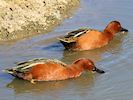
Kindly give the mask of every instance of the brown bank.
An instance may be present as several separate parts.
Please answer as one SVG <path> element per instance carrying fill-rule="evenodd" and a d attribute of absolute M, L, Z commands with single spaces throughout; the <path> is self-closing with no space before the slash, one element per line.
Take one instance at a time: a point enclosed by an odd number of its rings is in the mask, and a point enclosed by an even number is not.
<path fill-rule="evenodd" d="M 0 41 L 4 41 L 15 40 L 27 37 L 40 33 L 45 33 L 50 30 L 57 25 L 65 18 L 67 17 L 68 13 L 72 9 L 78 5 L 79 5 L 79 0 L 1 0 L 0 5 Z"/>

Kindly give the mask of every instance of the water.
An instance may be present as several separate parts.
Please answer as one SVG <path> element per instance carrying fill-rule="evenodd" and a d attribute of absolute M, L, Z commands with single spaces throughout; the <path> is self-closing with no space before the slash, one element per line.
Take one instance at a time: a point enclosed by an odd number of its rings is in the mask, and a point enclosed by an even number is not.
<path fill-rule="evenodd" d="M 78 10 L 74 14 L 71 18 L 65 20 L 63 23 L 48 34 L 45 34 L 21 40 L 16 42 L 2 43 L 0 45 L 0 70 L 14 66 L 16 62 L 40 57 L 49 58 L 56 58 L 67 63 L 71 63 L 73 60 L 84 57 L 87 58 L 91 58 L 96 64 L 98 68 L 105 70 L 106 74 L 98 74 L 84 73 L 81 77 L 69 80 L 53 82 L 44 82 L 38 83 L 34 85 L 26 81 L 21 80 L 13 77 L 2 72 L 0 72 L 0 100 L 132 100 L 133 96 L 133 87 L 132 89 L 133 81 L 133 66 L 132 62 L 133 56 L 133 22 L 132 17 L 133 19 L 133 12 L 132 14 L 133 8 L 133 1 L 129 0 L 81 0 L 81 4 Z M 102 48 L 90 51 L 75 52 L 65 51 L 62 45 L 58 42 L 57 37 L 65 34 L 65 33 L 81 27 L 86 27 L 95 28 L 100 30 L 104 29 L 107 23 L 112 20 L 119 20 L 125 28 L 126 28 L 130 31 L 126 34 L 117 34 L 115 38 L 110 43 L 110 44 Z"/>

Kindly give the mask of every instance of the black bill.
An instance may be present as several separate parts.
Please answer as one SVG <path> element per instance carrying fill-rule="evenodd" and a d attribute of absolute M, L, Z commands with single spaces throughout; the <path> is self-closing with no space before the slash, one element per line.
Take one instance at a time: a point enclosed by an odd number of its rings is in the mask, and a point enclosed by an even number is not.
<path fill-rule="evenodd" d="M 128 30 L 124 28 L 121 28 L 121 32 L 128 32 Z"/>
<path fill-rule="evenodd" d="M 95 67 L 94 67 L 93 71 L 95 71 L 99 73 L 105 73 L 105 71 L 99 69 Z"/>

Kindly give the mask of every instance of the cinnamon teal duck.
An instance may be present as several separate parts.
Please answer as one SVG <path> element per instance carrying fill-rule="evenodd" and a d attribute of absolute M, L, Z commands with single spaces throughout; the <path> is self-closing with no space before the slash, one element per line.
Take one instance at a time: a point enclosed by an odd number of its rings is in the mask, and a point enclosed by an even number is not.
<path fill-rule="evenodd" d="M 6 72 L 16 77 L 26 80 L 31 81 L 33 84 L 35 80 L 36 81 L 48 81 L 63 80 L 71 78 L 75 78 L 80 76 L 84 71 L 94 71 L 100 73 L 104 73 L 104 71 L 99 69 L 95 67 L 94 63 L 90 59 L 82 58 L 75 61 L 71 64 L 69 65 L 62 62 L 58 60 L 53 59 L 47 59 L 41 58 L 39 59 L 35 59 L 24 62 L 17 63 L 16 67 L 10 68 L 3 71 Z"/>
<path fill-rule="evenodd" d="M 121 32 L 128 32 L 128 30 L 122 27 L 120 23 L 121 22 L 115 21 L 111 21 L 106 27 L 103 31 L 99 31 L 94 29 L 80 29 L 70 32 L 66 35 L 62 37 L 60 37 L 58 38 L 65 48 L 65 49 L 72 50 L 90 50 L 102 47 L 106 45 L 112 40 L 116 33 Z"/>

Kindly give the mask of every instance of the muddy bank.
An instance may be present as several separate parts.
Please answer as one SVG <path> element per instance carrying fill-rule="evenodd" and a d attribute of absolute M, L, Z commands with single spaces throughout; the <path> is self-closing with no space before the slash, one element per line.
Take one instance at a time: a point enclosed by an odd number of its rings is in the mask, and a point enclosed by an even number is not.
<path fill-rule="evenodd" d="M 41 33 L 45 33 L 50 30 L 57 25 L 62 21 L 62 19 L 66 18 L 66 17 L 72 8 L 73 10 L 78 4 L 79 6 L 79 0 L 1 0 L 0 5 L 0 41 L 3 41 L 14 40 L 27 37 L 33 35 Z"/>

